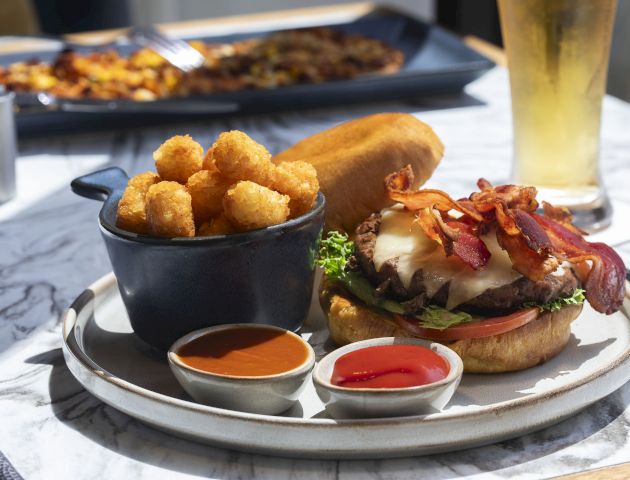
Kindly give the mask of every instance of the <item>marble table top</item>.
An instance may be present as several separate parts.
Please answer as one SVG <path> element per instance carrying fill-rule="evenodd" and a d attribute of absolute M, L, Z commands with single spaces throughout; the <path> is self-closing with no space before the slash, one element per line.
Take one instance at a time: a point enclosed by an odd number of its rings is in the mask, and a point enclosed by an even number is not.
<path fill-rule="evenodd" d="M 225 119 L 144 129 L 39 138 L 19 142 L 18 197 L 0 208 L 0 450 L 26 479 L 74 478 L 307 478 L 379 478 L 398 479 L 425 476 L 434 479 L 462 478 L 523 479 L 547 477 L 630 461 L 630 384 L 564 422 L 541 431 L 485 447 L 423 457 L 367 461 L 331 461 L 287 459 L 234 452 L 185 441 L 154 430 L 98 400 L 83 389 L 66 368 L 61 351 L 60 314 L 84 288 L 111 269 L 95 220 L 101 204 L 76 197 L 68 188 L 71 178 L 100 167 L 117 165 L 133 174 L 153 167 L 151 153 L 167 136 L 187 132 L 204 145 L 209 145 L 221 130 L 242 129 L 276 153 L 302 138 L 340 122 L 379 111 L 407 111 L 432 125 L 446 145 L 446 155 L 429 185 L 447 190 L 455 196 L 467 194 L 474 189 L 473 181 L 481 174 L 495 184 L 508 180 L 511 154 L 511 124 L 507 73 L 498 67 L 468 87 L 462 96 L 442 96 L 404 101 Z M 605 98 L 602 135 L 602 159 L 605 184 L 614 200 L 630 203 L 630 105 L 613 98 Z M 630 266 L 630 243 L 617 247 Z"/>

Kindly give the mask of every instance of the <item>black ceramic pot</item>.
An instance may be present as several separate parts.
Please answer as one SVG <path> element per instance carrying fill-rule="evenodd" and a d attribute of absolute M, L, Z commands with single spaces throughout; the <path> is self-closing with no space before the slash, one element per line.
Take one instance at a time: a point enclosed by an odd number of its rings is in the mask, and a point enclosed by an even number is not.
<path fill-rule="evenodd" d="M 261 323 L 275 325 L 294 331 L 300 328 L 308 312 L 313 287 L 315 260 L 323 226 L 325 200 L 320 192 L 315 207 L 309 213 L 280 225 L 238 234 L 207 237 L 165 239 L 138 235 L 115 227 L 117 205 L 129 178 L 120 168 L 109 168 L 75 179 L 71 184 L 73 191 L 81 196 L 104 201 L 99 217 L 100 228 L 132 327 L 137 335 L 148 344 L 160 350 L 167 350 L 178 338 L 196 329 L 227 323 Z"/>

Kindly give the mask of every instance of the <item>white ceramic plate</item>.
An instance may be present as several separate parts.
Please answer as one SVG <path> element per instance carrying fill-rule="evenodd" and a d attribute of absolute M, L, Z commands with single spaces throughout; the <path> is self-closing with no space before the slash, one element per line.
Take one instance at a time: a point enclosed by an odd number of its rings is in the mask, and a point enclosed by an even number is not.
<path fill-rule="evenodd" d="M 566 350 L 546 364 L 518 373 L 487 375 L 465 375 L 458 390 L 448 406 L 442 411 L 421 416 L 380 419 L 335 421 L 326 415 L 312 385 L 308 385 L 298 404 L 282 416 L 265 416 L 215 408 L 195 403 L 188 398 L 171 374 L 165 357 L 149 350 L 132 332 L 112 273 L 92 285 L 78 297 L 65 315 L 63 330 L 63 352 L 70 371 L 87 390 L 111 406 L 155 427 L 183 437 L 233 449 L 287 456 L 329 458 L 368 458 L 406 456 L 460 449 L 495 442 L 548 426 L 570 416 L 614 391 L 630 379 L 630 300 L 625 302 L 624 311 L 605 318 L 586 306 L 583 315 L 573 323 L 573 334 Z M 329 348 L 323 316 L 314 303 L 304 331 L 320 356 Z"/>

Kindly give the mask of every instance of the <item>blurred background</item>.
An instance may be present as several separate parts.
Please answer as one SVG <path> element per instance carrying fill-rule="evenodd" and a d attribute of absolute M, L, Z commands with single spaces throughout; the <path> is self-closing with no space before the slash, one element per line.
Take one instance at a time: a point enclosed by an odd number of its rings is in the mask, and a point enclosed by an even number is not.
<path fill-rule="evenodd" d="M 277 10 L 354 3 L 346 0 L 232 0 L 225 2 L 200 0 L 0 0 L 0 35 L 44 34 L 59 34 L 129 26 L 266 12 Z M 500 46 L 501 40 L 496 0 L 390 0 L 381 3 L 400 8 L 430 22 L 436 22 L 462 35 L 474 35 Z M 630 56 L 626 50 L 630 42 L 630 0 L 619 0 L 612 48 L 608 86 L 608 93 L 630 101 Z"/>

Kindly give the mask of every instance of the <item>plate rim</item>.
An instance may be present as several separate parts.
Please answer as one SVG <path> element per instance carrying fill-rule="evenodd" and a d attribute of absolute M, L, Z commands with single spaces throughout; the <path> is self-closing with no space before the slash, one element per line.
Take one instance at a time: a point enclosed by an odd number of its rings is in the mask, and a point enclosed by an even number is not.
<path fill-rule="evenodd" d="M 415 416 L 361 419 L 335 419 L 284 417 L 241 412 L 200 404 L 149 390 L 122 379 L 102 369 L 95 369 L 90 363 L 99 366 L 77 345 L 77 350 L 68 338 L 73 331 L 79 312 L 89 304 L 85 297 L 91 292 L 94 297 L 116 287 L 117 281 L 112 271 L 94 282 L 81 292 L 64 313 L 62 320 L 62 339 L 64 350 L 73 356 L 85 370 L 113 386 L 163 404 L 173 406 L 206 415 L 211 414 L 231 420 L 239 420 L 288 426 L 298 426 L 323 427 L 337 429 L 368 426 L 379 427 L 409 424 L 410 419 L 424 423 L 469 420 L 491 414 L 499 415 L 504 412 L 521 407 L 529 407 L 546 400 L 575 390 L 617 369 L 630 359 L 630 341 L 624 351 L 611 362 L 580 379 L 547 392 L 537 393 L 484 406 L 476 406 L 474 411 L 441 412 Z M 621 309 L 620 313 L 630 320 L 626 307 Z M 630 304 L 630 299 L 627 294 L 623 304 Z M 626 281 L 626 286 L 630 291 L 630 283 Z"/>

